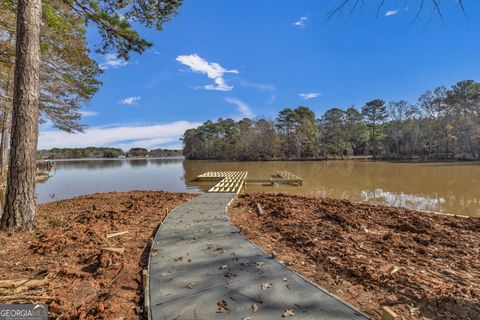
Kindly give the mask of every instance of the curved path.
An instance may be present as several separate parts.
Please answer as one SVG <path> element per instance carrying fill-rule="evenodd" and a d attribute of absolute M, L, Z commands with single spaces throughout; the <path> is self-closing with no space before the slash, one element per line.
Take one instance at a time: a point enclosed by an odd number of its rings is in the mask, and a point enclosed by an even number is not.
<path fill-rule="evenodd" d="M 205 193 L 172 210 L 161 226 L 155 237 L 150 256 L 148 286 L 146 295 L 150 319 L 172 320 L 189 319 L 207 320 L 214 319 L 236 319 L 240 320 L 279 319 L 288 314 L 290 319 L 369 319 L 365 315 L 323 289 L 311 283 L 279 263 L 243 237 L 231 224 L 225 212 L 235 195 L 230 193 Z M 286 309 L 293 311 L 294 316 L 289 312 L 285 313 Z"/>

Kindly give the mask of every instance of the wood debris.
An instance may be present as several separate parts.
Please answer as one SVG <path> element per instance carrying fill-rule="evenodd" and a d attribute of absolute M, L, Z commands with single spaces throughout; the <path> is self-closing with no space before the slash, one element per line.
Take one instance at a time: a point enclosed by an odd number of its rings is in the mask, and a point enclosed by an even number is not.
<path fill-rule="evenodd" d="M 99 249 L 106 251 L 122 254 L 125 252 L 125 248 L 118 247 L 120 248 L 114 247 L 102 247 Z"/>
<path fill-rule="evenodd" d="M 282 315 L 282 317 L 287 317 L 294 316 L 295 314 L 293 310 L 294 309 L 285 309 L 285 311 Z"/>
<path fill-rule="evenodd" d="M 385 306 L 383 307 L 382 308 L 382 320 L 399 320 L 401 319 L 400 316 L 395 313 L 391 308 Z"/>
<path fill-rule="evenodd" d="M 257 202 L 256 205 L 257 211 L 257 215 L 260 216 L 264 215 L 264 212 L 262 207 L 260 203 Z"/>
<path fill-rule="evenodd" d="M 272 287 L 274 285 L 270 282 L 266 283 L 263 283 L 261 286 L 262 290 L 266 290 Z"/>
<path fill-rule="evenodd" d="M 119 232 L 107 234 L 106 238 L 112 238 L 124 235 L 128 233 L 128 231 L 123 231 Z"/>

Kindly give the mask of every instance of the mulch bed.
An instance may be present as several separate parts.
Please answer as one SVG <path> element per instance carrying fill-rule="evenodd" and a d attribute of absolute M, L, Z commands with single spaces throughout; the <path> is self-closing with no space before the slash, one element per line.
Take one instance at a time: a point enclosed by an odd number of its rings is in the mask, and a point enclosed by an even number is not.
<path fill-rule="evenodd" d="M 143 317 L 143 288 L 142 270 L 146 268 L 150 245 L 150 240 L 162 220 L 170 210 L 195 196 L 194 194 L 148 191 L 133 191 L 96 194 L 38 205 L 37 227 L 31 231 L 0 230 L 0 303 L 47 303 L 52 317 L 62 319 L 137 319 Z M 108 234 L 129 231 L 109 238 Z"/>
<path fill-rule="evenodd" d="M 232 221 L 247 237 L 266 251 L 301 274 L 326 288 L 377 319 L 381 319 L 383 307 L 388 307 L 405 319 L 480 319 L 480 218 L 468 218 L 434 214 L 399 208 L 354 203 L 344 200 L 296 196 L 281 194 L 254 193 L 241 195 L 231 208 L 230 215 Z M 258 216 L 257 203 L 263 208 L 263 215 Z"/>

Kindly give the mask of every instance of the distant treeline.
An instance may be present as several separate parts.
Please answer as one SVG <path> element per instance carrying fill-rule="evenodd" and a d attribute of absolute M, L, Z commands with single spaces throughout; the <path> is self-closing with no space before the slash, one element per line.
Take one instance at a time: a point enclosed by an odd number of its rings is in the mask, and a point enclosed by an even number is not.
<path fill-rule="evenodd" d="M 355 106 L 345 109 L 335 107 L 327 110 L 321 118 L 317 118 L 313 111 L 303 105 L 294 109 L 287 108 L 280 111 L 276 119 L 245 119 L 238 121 L 220 118 L 216 122 L 208 121 L 196 129 L 189 129 L 183 134 L 184 156 L 189 159 L 258 160 L 340 158 L 358 156 L 372 156 L 378 158 L 413 159 L 460 159 L 467 160 L 480 159 L 480 83 L 470 80 L 458 82 L 450 88 L 439 87 L 420 96 L 417 102 L 413 104 L 403 100 L 386 103 L 380 99 L 370 100 L 359 110 Z"/>
<path fill-rule="evenodd" d="M 92 158 L 107 158 L 130 157 L 171 157 L 182 156 L 182 150 L 156 149 L 148 150 L 144 148 L 132 148 L 126 152 L 119 148 L 97 147 L 89 147 L 85 148 L 55 148 L 48 150 L 37 150 L 38 158 L 43 159 L 69 159 Z"/>

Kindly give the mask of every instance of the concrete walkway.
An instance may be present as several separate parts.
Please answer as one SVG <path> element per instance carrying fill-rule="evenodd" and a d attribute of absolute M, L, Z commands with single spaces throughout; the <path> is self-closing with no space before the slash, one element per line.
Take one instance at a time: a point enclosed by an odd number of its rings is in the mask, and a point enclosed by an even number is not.
<path fill-rule="evenodd" d="M 192 319 L 204 320 L 217 319 L 236 319 L 240 320 L 281 319 L 284 315 L 292 319 L 312 320 L 327 319 L 369 319 L 352 307 L 291 271 L 244 238 L 231 224 L 226 214 L 226 208 L 235 194 L 205 193 L 172 210 L 161 226 L 155 238 L 151 251 L 147 297 L 151 319 L 171 320 Z"/>

